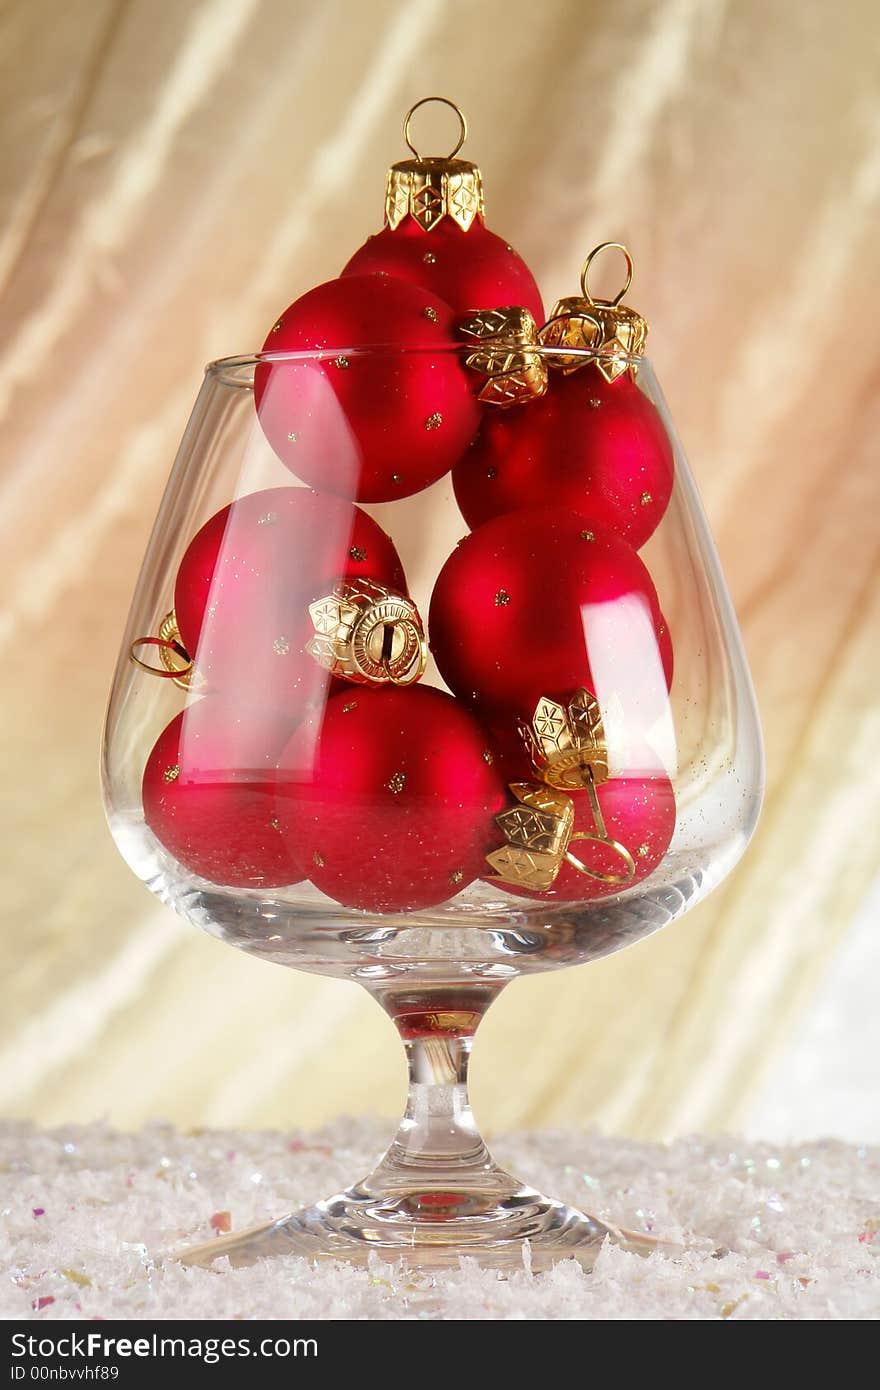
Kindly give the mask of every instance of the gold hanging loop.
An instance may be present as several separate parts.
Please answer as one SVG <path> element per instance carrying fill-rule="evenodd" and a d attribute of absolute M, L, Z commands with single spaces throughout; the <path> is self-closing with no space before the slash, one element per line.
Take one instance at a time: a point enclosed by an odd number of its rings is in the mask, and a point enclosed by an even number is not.
<path fill-rule="evenodd" d="M 631 854 L 625 846 L 608 836 L 594 781 L 591 776 L 586 784 L 596 833 L 576 832 L 571 835 L 570 842 L 577 840 L 597 843 L 603 845 L 622 860 L 625 866 L 625 872 L 621 874 L 613 874 L 590 868 L 569 852 L 564 853 L 566 861 L 579 872 L 584 875 L 602 882 L 615 885 L 628 883 L 635 876 L 635 863 Z"/>
<path fill-rule="evenodd" d="M 419 680 L 424 671 L 427 661 L 427 645 L 424 636 L 420 631 L 418 635 L 418 649 L 413 652 L 410 664 L 402 673 L 397 671 L 391 655 L 383 654 L 382 665 L 390 683 L 396 686 L 406 686 Z"/>
<path fill-rule="evenodd" d="M 458 141 L 448 155 L 442 157 L 448 160 L 453 160 L 462 147 L 467 137 L 467 122 L 464 114 L 455 102 L 448 98 L 440 96 L 428 96 L 420 99 L 411 106 L 405 117 L 403 125 L 403 133 L 405 142 L 417 161 L 421 161 L 423 157 L 412 141 L 410 134 L 411 121 L 416 111 L 427 103 L 438 102 L 445 105 L 455 112 L 459 122 L 460 132 Z"/>
<path fill-rule="evenodd" d="M 169 679 L 183 689 L 189 689 L 194 676 L 194 662 L 181 642 L 173 609 L 162 621 L 157 636 L 147 636 L 134 639 L 129 648 L 129 658 L 140 670 L 162 679 Z M 138 649 L 145 646 L 158 648 L 161 667 L 153 666 L 138 655 Z"/>
<path fill-rule="evenodd" d="M 550 349 L 552 354 L 575 334 L 579 335 L 581 341 L 575 345 L 587 351 L 602 340 L 604 332 L 602 324 L 596 316 L 588 311 L 582 303 L 573 300 L 560 302 L 572 305 L 561 312 L 555 312 L 539 330 L 538 340 L 541 345 Z M 571 371 L 583 364 L 581 360 L 559 352 L 557 356 L 549 355 L 548 365 L 564 371 Z"/>
<path fill-rule="evenodd" d="M 608 241 L 601 243 L 591 250 L 585 261 L 581 274 L 580 282 L 583 295 L 590 305 L 603 304 L 614 307 L 620 304 L 632 284 L 634 264 L 630 251 L 623 243 Z M 600 253 L 612 249 L 619 250 L 624 256 L 627 269 L 627 276 L 623 286 L 615 297 L 609 300 L 596 300 L 590 292 L 588 286 L 589 271 L 594 261 Z"/>
<path fill-rule="evenodd" d="M 464 231 L 468 231 L 476 218 L 485 215 L 480 168 L 467 160 L 456 157 L 467 135 L 467 124 L 463 113 L 455 103 L 444 97 L 424 97 L 411 107 L 404 120 L 404 138 L 413 157 L 395 163 L 388 169 L 385 197 L 385 216 L 388 227 L 393 230 L 410 217 L 422 231 L 429 232 L 448 217 Z M 448 155 L 421 156 L 411 137 L 411 123 L 415 112 L 428 102 L 439 102 L 451 108 L 457 115 L 460 127 L 459 139 Z M 426 260 L 434 254 L 428 251 Z"/>
<path fill-rule="evenodd" d="M 152 665 L 137 655 L 137 649 L 144 646 L 150 646 L 169 651 L 182 659 L 186 659 L 186 652 L 175 642 L 157 637 L 147 636 L 134 639 L 130 646 L 129 658 L 135 665 L 145 672 L 163 679 L 173 679 L 187 673 L 188 668 L 182 668 L 176 671 L 164 666 L 162 668 Z"/>

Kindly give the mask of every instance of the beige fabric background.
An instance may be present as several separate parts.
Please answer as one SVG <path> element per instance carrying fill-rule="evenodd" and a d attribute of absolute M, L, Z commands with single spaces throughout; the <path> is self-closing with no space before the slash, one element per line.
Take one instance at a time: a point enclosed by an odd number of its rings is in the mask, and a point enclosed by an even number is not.
<path fill-rule="evenodd" d="M 488 1018 L 476 1061 L 475 1098 L 489 1127 L 590 1120 L 641 1135 L 739 1123 L 837 956 L 875 872 L 880 780 L 877 674 L 878 203 L 880 199 L 880 22 L 872 0 L 505 0 L 18 0 L 0 10 L 2 154 L 0 226 L 3 616 L 3 1007 L 0 1019 L 0 1110 L 48 1121 L 104 1115 L 128 1125 L 157 1113 L 185 1122 L 313 1123 L 342 1110 L 398 1109 L 403 1069 L 390 1024 L 355 986 L 296 975 L 249 959 L 199 935 L 153 901 L 118 858 L 102 821 L 96 777 L 97 740 L 119 633 L 155 508 L 206 359 L 257 346 L 277 310 L 310 285 L 331 276 L 380 220 L 385 165 L 402 154 L 399 119 L 414 98 L 437 90 L 457 98 L 471 118 L 469 153 L 484 167 L 491 226 L 509 236 L 534 267 L 549 299 L 571 289 L 584 251 L 601 239 L 623 237 L 638 254 L 637 304 L 653 319 L 652 352 L 709 510 L 741 619 L 765 721 L 770 772 L 766 811 L 752 850 L 726 886 L 676 927 L 613 960 L 512 986 Z"/>

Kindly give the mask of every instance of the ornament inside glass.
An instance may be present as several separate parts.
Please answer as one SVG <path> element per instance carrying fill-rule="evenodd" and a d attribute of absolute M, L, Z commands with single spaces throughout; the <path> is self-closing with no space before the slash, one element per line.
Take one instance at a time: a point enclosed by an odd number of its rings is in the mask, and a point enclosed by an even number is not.
<path fill-rule="evenodd" d="M 549 901 L 577 905 L 574 950 L 591 956 L 597 948 L 593 910 L 602 912 L 602 951 L 612 930 L 640 933 L 669 918 L 670 892 L 689 902 L 741 854 L 757 805 L 759 764 L 751 693 L 708 535 L 648 363 L 606 389 L 624 392 L 676 460 L 676 487 L 655 531 L 639 553 L 606 518 L 555 493 L 466 531 L 450 474 L 407 499 L 363 506 L 338 494 L 301 487 L 268 445 L 252 391 L 267 367 L 335 371 L 333 349 L 221 362 L 209 369 L 198 411 L 208 425 L 186 440 L 136 599 L 128 642 L 158 631 L 174 600 L 181 645 L 194 663 L 189 690 L 126 663 L 120 667 L 111 714 L 108 773 L 113 823 L 139 868 L 175 902 L 210 892 L 215 929 L 273 957 L 294 959 L 304 920 L 323 933 L 344 928 L 348 912 L 418 914 L 420 924 L 493 923 L 503 935 L 515 895 L 517 923 L 529 922 L 521 880 L 505 882 L 487 856 L 510 845 L 500 815 L 523 807 L 510 785 L 545 781 L 526 733 L 540 700 L 566 709 L 582 688 L 596 703 L 603 770 L 594 779 L 600 805 L 611 804 L 636 868 L 620 881 L 579 883 L 571 862 L 534 895 L 542 942 L 551 947 L 555 928 L 546 914 Z M 177 765 L 163 754 L 183 709 L 193 706 L 196 726 L 215 702 L 231 712 L 233 731 L 250 726 L 274 752 L 276 805 L 266 812 L 298 867 L 279 882 L 277 842 L 271 835 L 248 851 L 252 883 L 272 887 L 272 903 L 236 897 L 242 878 L 199 840 L 198 820 L 180 808 L 188 780 L 153 791 L 153 767 Z M 223 720 L 211 721 L 212 786 L 234 805 L 247 775 L 236 738 L 223 753 Z M 363 350 L 368 372 L 405 390 L 425 356 L 416 348 Z M 334 393 L 325 403 L 327 440 L 357 439 L 361 404 Z M 583 380 L 583 391 L 602 389 L 593 356 L 581 349 L 582 369 L 567 377 L 554 369 L 563 349 L 537 348 L 550 367 L 550 391 Z M 483 406 L 485 431 L 501 419 L 537 432 L 544 405 L 542 399 L 499 412 Z M 567 788 L 579 834 L 591 817 L 587 780 Z M 463 371 L 465 349 L 431 348 L 430 359 L 448 376 Z M 372 461 L 352 444 L 352 494 Z M 295 432 L 308 427 L 311 405 L 293 402 Z M 661 833 L 653 808 L 652 777 L 663 807 Z M 467 470 L 475 451 L 462 447 L 456 470 Z M 360 730 L 351 747 L 332 731 Z M 351 579 L 368 586 L 352 600 Z M 263 787 L 263 753 L 253 761 Z M 216 834 L 206 816 L 203 839 Z"/>

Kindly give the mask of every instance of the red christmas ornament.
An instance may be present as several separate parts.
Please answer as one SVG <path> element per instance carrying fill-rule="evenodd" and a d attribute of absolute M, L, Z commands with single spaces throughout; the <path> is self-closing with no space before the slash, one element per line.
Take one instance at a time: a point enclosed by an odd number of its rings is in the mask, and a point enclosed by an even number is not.
<path fill-rule="evenodd" d="M 596 790 L 606 836 L 629 853 L 633 870 L 624 882 L 605 882 L 584 872 L 585 868 L 614 879 L 626 876 L 626 864 L 619 851 L 599 839 L 588 792 L 580 790 L 573 795 L 574 833 L 568 845 L 568 853 L 581 867 L 564 858 L 552 885 L 544 891 L 523 888 L 504 882 L 504 890 L 515 895 L 572 902 L 592 900 L 616 894 L 640 882 L 653 872 L 666 854 L 675 829 L 676 809 L 673 787 L 667 776 L 658 775 L 650 777 L 621 777 L 603 782 Z"/>
<path fill-rule="evenodd" d="M 427 232 L 410 216 L 395 229 L 387 226 L 369 239 L 351 258 L 341 272 L 342 276 L 382 273 L 407 281 L 448 303 L 458 318 L 476 310 L 516 304 L 528 308 L 539 325 L 543 320 L 543 307 L 539 290 L 527 265 L 506 241 L 486 228 L 481 218 L 477 217 L 466 231 L 448 218 Z"/>
<path fill-rule="evenodd" d="M 264 490 L 244 496 L 215 514 L 192 539 L 182 560 L 175 585 L 175 611 L 181 641 L 194 660 L 198 673 L 213 687 L 251 702 L 254 697 L 301 714 L 304 700 L 321 695 L 328 679 L 304 649 L 313 632 L 307 606 L 342 578 L 368 578 L 406 594 L 406 578 L 393 542 L 369 515 L 344 500 L 292 486 Z"/>
<path fill-rule="evenodd" d="M 672 447 L 658 410 L 627 373 L 609 384 L 597 370 L 585 368 L 570 375 L 552 374 L 547 394 L 524 409 L 488 411 L 478 438 L 453 470 L 454 491 L 463 516 L 472 529 L 497 516 L 522 509 L 543 507 L 550 501 L 562 511 L 573 511 L 598 528 L 615 532 L 638 549 L 654 531 L 668 505 L 673 483 L 674 464 Z"/>
<path fill-rule="evenodd" d="M 145 821 L 157 838 L 189 871 L 222 886 L 242 888 L 264 888 L 297 883 L 304 877 L 275 822 L 276 760 L 291 731 L 291 720 L 272 710 L 244 710 L 220 697 L 208 697 L 185 708 L 163 731 L 150 754 L 144 773 L 142 793 Z"/>
<path fill-rule="evenodd" d="M 337 694 L 327 704 L 322 715 L 304 723 L 292 737 L 279 762 L 277 816 L 292 856 L 304 865 L 313 884 L 343 905 L 375 912 L 398 912 L 430 907 L 450 898 L 484 872 L 484 856 L 495 840 L 494 818 L 505 804 L 505 790 L 483 731 L 472 715 L 447 694 L 423 685 L 406 688 L 362 688 Z"/>
<path fill-rule="evenodd" d="M 442 350 L 454 340 L 455 318 L 448 305 L 425 290 L 388 276 L 366 275 L 333 280 L 310 291 L 285 310 L 264 343 L 264 352 L 326 352 L 320 360 L 261 362 L 255 371 L 254 396 L 261 426 L 276 455 L 304 482 L 322 490 L 369 502 L 391 501 L 420 491 L 446 474 L 475 435 L 480 416 L 468 373 L 458 353 Z M 358 355 L 357 348 L 378 345 L 385 350 Z"/>
<path fill-rule="evenodd" d="M 429 641 L 442 677 L 454 692 L 477 707 L 486 723 L 514 728 L 518 720 L 529 722 L 541 697 L 565 701 L 582 686 L 594 694 L 603 710 L 610 704 L 620 711 L 633 746 L 637 746 L 666 704 L 671 673 L 671 646 L 658 637 L 662 617 L 651 576 L 634 550 L 617 536 L 596 530 L 582 518 L 547 509 L 503 515 L 470 533 L 450 556 L 437 579 L 430 606 Z"/>
<path fill-rule="evenodd" d="M 472 163 L 455 157 L 467 135 L 466 121 L 458 106 L 444 98 L 425 98 L 410 109 L 404 121 L 404 138 L 414 157 L 392 165 L 387 174 L 384 230 L 369 238 L 344 267 L 343 276 L 384 273 L 409 282 L 447 302 L 457 317 L 479 310 L 515 305 L 526 307 L 540 325 L 544 317 L 540 293 L 530 270 L 510 245 L 485 227 L 481 170 Z M 410 139 L 410 124 L 417 107 L 436 101 L 453 108 L 460 122 L 460 140 L 446 157 L 422 157 Z"/>

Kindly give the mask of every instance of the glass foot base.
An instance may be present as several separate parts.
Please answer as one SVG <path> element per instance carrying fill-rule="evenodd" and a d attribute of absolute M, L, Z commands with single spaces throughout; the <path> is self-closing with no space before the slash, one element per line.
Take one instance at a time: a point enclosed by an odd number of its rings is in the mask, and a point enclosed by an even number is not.
<path fill-rule="evenodd" d="M 607 1237 L 634 1253 L 647 1254 L 657 1247 L 657 1240 L 636 1232 L 623 1231 L 523 1186 L 502 1196 L 459 1190 L 452 1192 L 432 1190 L 394 1195 L 376 1195 L 359 1186 L 271 1223 L 235 1233 L 174 1254 L 176 1259 L 189 1266 L 207 1266 L 224 1256 L 235 1266 L 245 1266 L 265 1257 L 291 1254 L 312 1259 L 337 1259 L 364 1266 L 372 1255 L 416 1269 L 456 1268 L 461 1256 L 476 1259 L 481 1266 L 510 1272 L 523 1268 L 524 1242 L 529 1241 L 532 1271 L 541 1272 L 562 1259 L 574 1258 L 589 1272 L 603 1243 Z"/>

